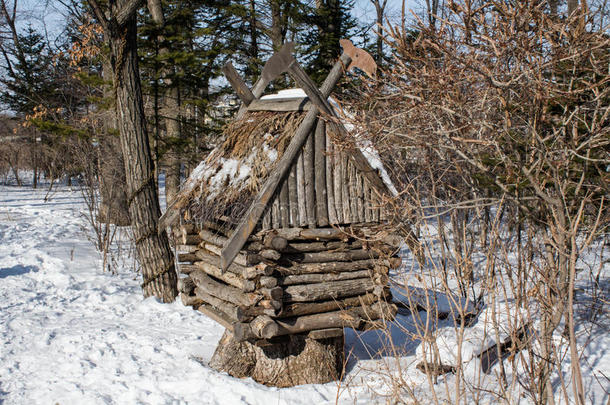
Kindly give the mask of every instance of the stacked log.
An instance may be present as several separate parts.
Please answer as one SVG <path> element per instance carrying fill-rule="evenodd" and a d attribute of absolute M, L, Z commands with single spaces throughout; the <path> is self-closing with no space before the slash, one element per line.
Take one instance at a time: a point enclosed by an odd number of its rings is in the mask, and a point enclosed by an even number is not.
<path fill-rule="evenodd" d="M 311 336 L 323 336 L 340 333 L 343 327 L 366 329 L 380 326 L 384 320 L 393 319 L 397 309 L 391 302 L 388 281 L 388 269 L 400 266 L 400 259 L 392 254 L 397 249 L 380 241 L 372 245 L 353 238 L 336 228 L 283 228 L 260 232 L 250 238 L 228 269 L 221 271 L 220 255 L 228 237 L 210 229 L 197 229 L 190 225 L 181 227 L 175 234 L 180 272 L 186 276 L 180 279 L 179 286 L 183 303 L 207 315 L 231 331 L 237 340 L 264 341 L 294 334 L 307 334 Z"/>

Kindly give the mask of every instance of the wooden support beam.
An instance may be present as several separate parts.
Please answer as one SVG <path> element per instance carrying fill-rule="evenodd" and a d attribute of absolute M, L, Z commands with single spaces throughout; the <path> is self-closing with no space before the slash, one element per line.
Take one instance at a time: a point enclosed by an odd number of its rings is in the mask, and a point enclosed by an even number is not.
<path fill-rule="evenodd" d="M 241 78 L 231 62 L 227 62 L 223 67 L 222 70 L 226 78 L 234 90 L 245 106 L 249 106 L 255 98 L 251 91 L 246 84 Z"/>

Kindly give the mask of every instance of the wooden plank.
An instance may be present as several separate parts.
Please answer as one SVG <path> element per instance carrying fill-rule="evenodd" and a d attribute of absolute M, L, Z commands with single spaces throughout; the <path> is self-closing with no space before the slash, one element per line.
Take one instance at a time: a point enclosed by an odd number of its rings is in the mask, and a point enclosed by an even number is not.
<path fill-rule="evenodd" d="M 251 91 L 245 83 L 241 78 L 231 62 L 227 62 L 223 67 L 222 70 L 226 78 L 244 105 L 249 106 L 255 98 Z"/>
<path fill-rule="evenodd" d="M 326 154 L 325 158 L 326 184 L 327 199 L 326 204 L 328 212 L 328 219 L 330 224 L 338 224 L 335 206 L 334 192 L 333 173 L 333 164 L 334 160 L 333 151 L 333 145 L 327 130 L 326 132 L 325 137 L 325 142 L 326 148 L 325 152 Z"/>
<path fill-rule="evenodd" d="M 311 104 L 306 96 L 301 98 L 285 98 L 263 99 L 254 99 L 248 106 L 247 111 L 263 111 L 284 112 L 288 112 L 297 111 L 295 112 L 307 111 L 311 108 Z"/>
<path fill-rule="evenodd" d="M 279 195 L 280 224 L 281 228 L 285 228 L 289 227 L 290 220 L 289 203 L 288 178 L 287 175 L 282 182 Z"/>
<path fill-rule="evenodd" d="M 269 207 L 266 207 L 263 216 L 261 223 L 261 230 L 266 230 L 271 229 L 271 211 Z"/>
<path fill-rule="evenodd" d="M 255 227 L 261 215 L 275 192 L 279 183 L 286 173 L 311 132 L 314 126 L 319 112 L 317 108 L 312 108 L 307 113 L 282 156 L 278 162 L 275 169 L 270 175 L 265 183 L 262 187 L 248 210 L 233 233 L 230 239 L 224 247 L 221 259 L 222 269 L 226 269 L 231 263 Z M 351 59 L 347 55 L 343 55 L 340 59 L 334 66 L 321 87 L 322 93 L 327 98 L 342 75 L 342 70 L 345 62 L 350 63 Z"/>
<path fill-rule="evenodd" d="M 272 228 L 276 229 L 281 227 L 280 226 L 280 219 L 279 198 L 279 193 L 276 193 L 271 206 L 271 218 Z"/>
<path fill-rule="evenodd" d="M 341 177 L 341 163 L 342 155 L 339 151 L 337 147 L 333 146 L 333 181 L 335 204 L 335 210 L 337 217 L 337 222 L 340 224 L 345 223 L 344 217 L 343 204 L 343 199 Z"/>
<path fill-rule="evenodd" d="M 314 157 L 315 138 L 312 132 L 307 138 L 303 152 L 304 160 L 305 195 L 306 199 L 306 207 L 307 223 L 309 227 L 313 228 L 316 224 L 315 186 L 315 164 Z"/>
<path fill-rule="evenodd" d="M 350 197 L 349 186 L 348 179 L 349 181 L 348 161 L 344 154 L 341 160 L 341 179 L 342 195 L 343 203 L 342 207 L 344 214 L 344 223 L 348 224 L 352 222 L 351 206 Z"/>
<path fill-rule="evenodd" d="M 302 150 L 299 154 L 298 159 L 296 163 L 297 171 L 297 195 L 299 216 L 299 220 L 297 226 L 306 226 L 307 222 L 305 188 L 305 184 L 304 161 L 303 153 Z"/>
<path fill-rule="evenodd" d="M 314 179 L 317 225 L 325 228 L 329 224 L 327 203 L 326 176 L 326 124 L 323 119 L 319 119 L 315 130 L 314 153 L 315 181 Z"/>
<path fill-rule="evenodd" d="M 297 179 L 297 165 L 293 164 L 290 170 L 288 180 L 288 187 L 290 210 L 290 226 L 295 227 L 299 226 L 299 213 L 298 202 Z"/>
<path fill-rule="evenodd" d="M 357 207 L 359 214 L 359 218 L 360 222 L 365 222 L 365 210 L 364 189 L 363 176 L 361 176 L 356 168 L 354 168 L 356 173 L 355 179 L 355 183 L 357 192 Z"/>

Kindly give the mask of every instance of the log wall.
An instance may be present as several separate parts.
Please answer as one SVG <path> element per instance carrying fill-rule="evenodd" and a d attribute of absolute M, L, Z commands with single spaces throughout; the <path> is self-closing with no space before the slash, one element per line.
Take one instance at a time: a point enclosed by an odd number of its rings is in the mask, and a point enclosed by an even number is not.
<path fill-rule="evenodd" d="M 336 228 L 283 228 L 259 232 L 251 236 L 230 267 L 223 273 L 220 266 L 220 251 L 228 239 L 226 235 L 208 228 L 198 229 L 191 226 L 182 226 L 180 230 L 173 229 L 177 248 L 185 252 L 177 254 L 180 274 L 179 288 L 184 305 L 191 306 L 223 325 L 239 340 L 257 341 L 295 334 L 322 332 L 327 329 L 349 327 L 363 329 L 382 326 L 383 321 L 392 319 L 397 308 L 392 304 L 388 284 L 389 269 L 399 266 L 401 260 L 394 255 L 396 248 L 380 241 L 372 245 L 355 239 Z M 277 210 L 277 222 L 293 217 L 288 209 L 285 215 L 279 206 L 276 211 L 270 208 L 271 223 Z"/>
<path fill-rule="evenodd" d="M 256 231 L 290 227 L 325 227 L 329 225 L 341 225 L 376 222 L 384 219 L 378 194 L 370 185 L 368 181 L 356 168 L 342 151 L 333 144 L 331 137 L 327 135 L 325 125 L 320 120 L 315 132 L 311 134 L 287 175 L 282 181 L 257 227 Z"/>

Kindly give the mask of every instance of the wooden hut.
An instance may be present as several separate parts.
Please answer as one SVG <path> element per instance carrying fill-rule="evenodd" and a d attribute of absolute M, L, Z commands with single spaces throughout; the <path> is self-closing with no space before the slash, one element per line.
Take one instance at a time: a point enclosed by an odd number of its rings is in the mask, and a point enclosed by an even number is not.
<path fill-rule="evenodd" d="M 170 227 L 175 237 L 179 272 L 188 276 L 180 279 L 179 287 L 183 304 L 192 306 L 224 326 L 236 342 L 253 342 L 258 345 L 280 344 L 295 336 L 318 340 L 331 339 L 342 357 L 343 326 L 359 329 L 377 327 L 395 315 L 396 309 L 389 301 L 388 270 L 401 264 L 397 255 L 398 241 L 376 231 L 387 218 L 380 202 L 385 195 L 392 193 L 388 177 L 371 150 L 341 150 L 335 143 L 336 136 L 350 136 L 336 118 L 336 112 L 328 103 L 329 94 L 345 68 L 360 62 L 359 67 L 370 71 L 369 55 L 343 42 L 344 52 L 320 89 L 314 86 L 292 57 L 290 44 L 268 61 L 259 80 L 250 91 L 228 64 L 224 72 L 244 104 L 236 120 L 225 129 L 223 142 L 193 172 L 162 218 L 161 227 Z M 303 89 L 280 92 L 274 96 L 261 97 L 266 84 L 286 70 Z M 296 383 L 320 382 L 320 377 L 305 377 Z M 281 386 L 293 383 L 262 381 Z"/>

